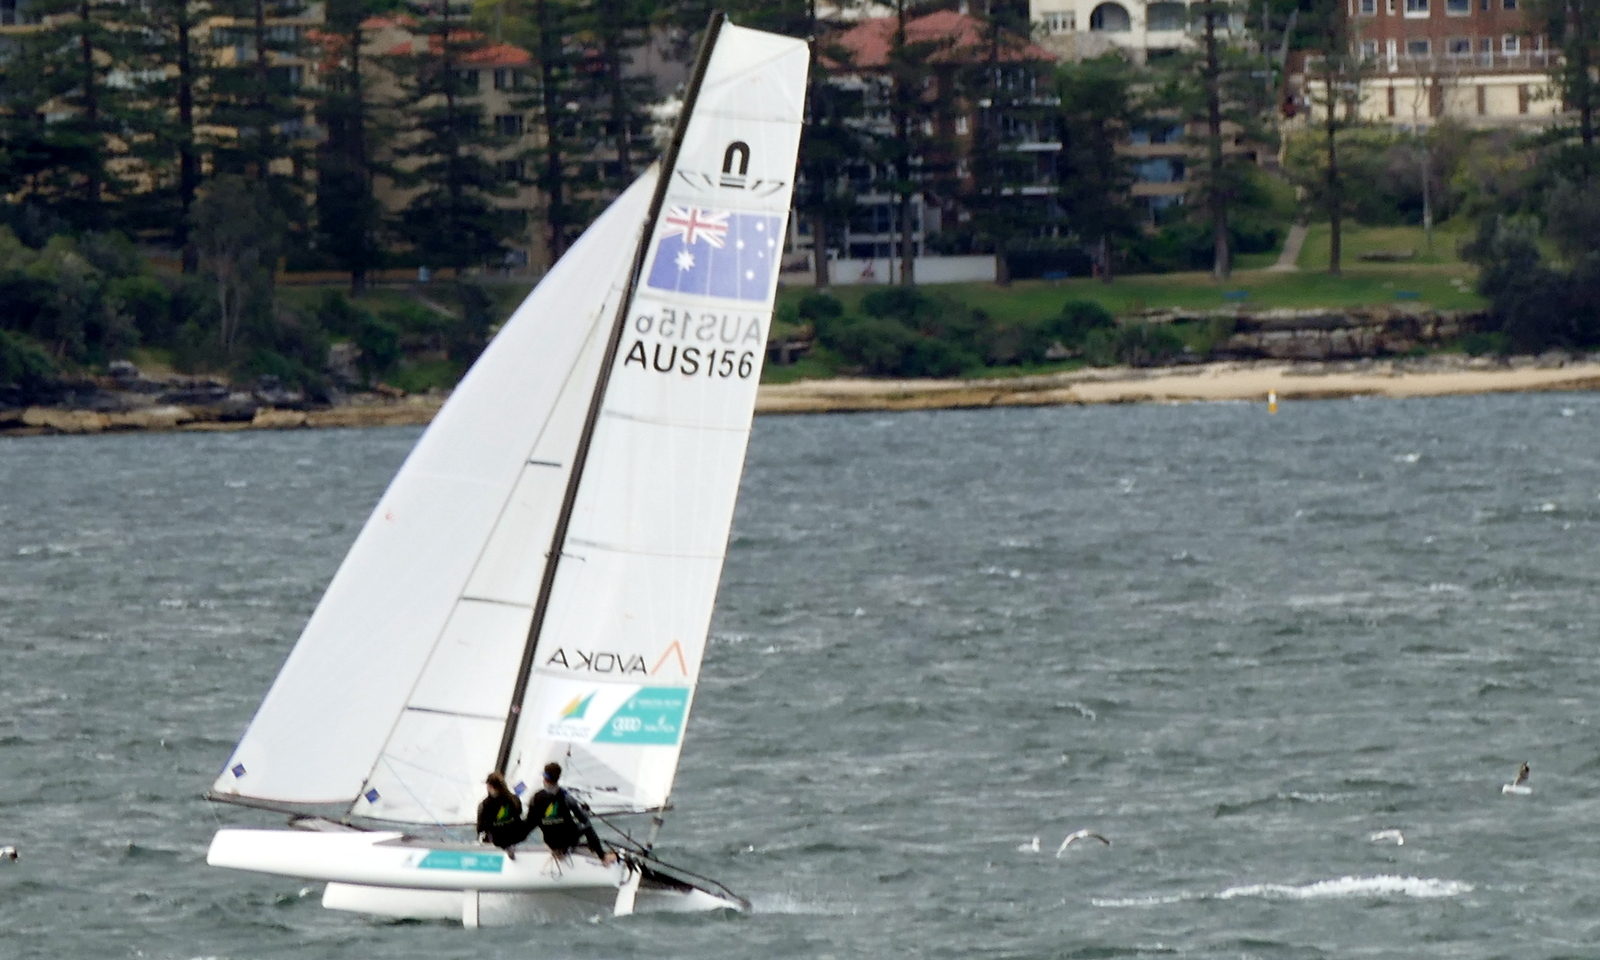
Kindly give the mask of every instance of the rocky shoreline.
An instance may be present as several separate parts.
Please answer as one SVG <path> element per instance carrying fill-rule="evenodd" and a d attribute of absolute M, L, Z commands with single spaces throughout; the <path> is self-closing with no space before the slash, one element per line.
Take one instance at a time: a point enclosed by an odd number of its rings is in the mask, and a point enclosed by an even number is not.
<path fill-rule="evenodd" d="M 429 423 L 445 399 L 444 393 L 407 396 L 396 390 L 309 397 L 301 392 L 283 388 L 274 377 L 262 377 L 251 387 L 241 387 L 219 379 L 176 375 L 157 379 L 146 377 L 130 363 L 113 363 L 111 376 L 52 385 L 25 404 L 0 394 L 0 435 L 17 436 L 149 431 L 233 431 L 237 430 L 414 425 Z"/>
<path fill-rule="evenodd" d="M 1159 368 L 1102 368 L 1014 378 L 973 380 L 898 380 L 845 378 L 762 385 L 757 400 L 758 414 L 787 414 L 1123 403 L 1264 400 L 1270 391 L 1283 401 L 1369 396 L 1394 398 L 1503 392 L 1600 390 L 1600 356 L 1551 353 L 1539 357 L 1473 358 L 1455 354 L 1388 360 L 1367 359 L 1326 362 L 1266 360 L 1218 362 Z M 343 394 L 322 402 L 282 389 L 267 377 L 248 390 L 210 379 L 177 377 L 158 382 L 124 376 L 80 384 L 48 402 L 0 408 L 0 437 L 149 431 L 215 431 L 420 425 L 429 423 L 447 397 L 442 393 L 406 396 L 396 392 Z"/>

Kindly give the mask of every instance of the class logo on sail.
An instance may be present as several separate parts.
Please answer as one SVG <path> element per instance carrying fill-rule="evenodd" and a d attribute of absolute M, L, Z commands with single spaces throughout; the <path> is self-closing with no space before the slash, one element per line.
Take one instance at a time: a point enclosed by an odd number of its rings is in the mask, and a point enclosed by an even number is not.
<path fill-rule="evenodd" d="M 583 719 L 595 695 L 593 691 L 586 696 L 576 696 L 560 711 L 560 720 L 579 720 Z"/>
<path fill-rule="evenodd" d="M 773 271 L 779 256 L 783 217 L 764 214 L 750 214 L 692 206 L 671 206 L 658 227 L 654 259 L 645 285 L 655 290 L 763 302 L 771 295 Z"/>

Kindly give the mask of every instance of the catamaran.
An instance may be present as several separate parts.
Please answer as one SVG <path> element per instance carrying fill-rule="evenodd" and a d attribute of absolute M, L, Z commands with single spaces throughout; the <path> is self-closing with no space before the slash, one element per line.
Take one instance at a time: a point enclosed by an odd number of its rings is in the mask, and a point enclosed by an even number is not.
<path fill-rule="evenodd" d="M 726 24 L 720 15 L 711 19 L 668 152 L 609 207 L 516 310 L 425 431 L 373 511 L 207 797 L 290 815 L 289 829 L 219 829 L 207 853 L 210 865 L 325 882 L 324 907 L 402 918 L 458 920 L 469 926 L 650 910 L 748 909 L 747 903 L 720 884 L 657 860 L 654 847 L 671 795 L 724 559 L 764 355 L 796 165 L 809 56 L 806 42 Z M 524 797 L 551 760 L 567 770 L 562 782 L 613 832 L 619 862 L 550 854 L 536 838 L 509 853 L 476 841 L 472 829 L 486 774 L 497 770 Z"/>

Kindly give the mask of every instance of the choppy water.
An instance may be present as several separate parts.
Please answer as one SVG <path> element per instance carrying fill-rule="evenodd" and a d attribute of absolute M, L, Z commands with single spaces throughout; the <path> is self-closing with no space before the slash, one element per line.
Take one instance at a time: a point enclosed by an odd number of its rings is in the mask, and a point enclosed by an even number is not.
<path fill-rule="evenodd" d="M 272 820 L 199 800 L 415 430 L 0 439 L 0 841 L 21 844 L 24 861 L 0 868 L 0 956 L 124 958 L 859 957 L 1596 957 L 1600 947 L 1600 743 L 1595 739 L 1600 508 L 1600 396 L 1538 396 L 1289 404 L 1274 418 L 1257 405 L 1144 406 L 760 419 L 664 854 L 723 879 L 757 904 L 750 917 L 636 918 L 506 931 L 378 922 L 320 909 L 317 888 L 205 868 L 202 854 L 216 823 Z M 1533 763 L 1533 796 L 1499 793 L 1519 761 Z M 1053 853 L 1065 834 L 1086 826 L 1115 840 Z M 1370 837 L 1398 828 L 1405 845 Z"/>

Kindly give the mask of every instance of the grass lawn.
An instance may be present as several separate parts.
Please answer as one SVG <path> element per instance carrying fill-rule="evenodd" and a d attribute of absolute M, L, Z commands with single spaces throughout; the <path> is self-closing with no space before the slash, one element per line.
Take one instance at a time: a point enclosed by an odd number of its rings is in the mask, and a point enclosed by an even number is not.
<path fill-rule="evenodd" d="M 1005 289 L 992 284 L 959 284 L 924 287 L 927 292 L 947 295 L 1004 320 L 1036 320 L 1058 313 L 1063 303 L 1075 299 L 1097 301 L 1118 316 L 1144 310 L 1172 308 L 1211 309 L 1235 304 L 1254 307 L 1347 307 L 1409 302 L 1445 309 L 1472 309 L 1484 306 L 1484 300 L 1471 290 L 1474 270 L 1460 262 L 1453 264 L 1364 264 L 1348 266 L 1340 277 L 1302 268 L 1299 272 L 1237 271 L 1229 281 L 1218 283 L 1205 273 L 1118 276 L 1109 285 L 1089 278 L 1060 281 L 1019 281 Z M 850 310 L 856 309 L 862 296 L 872 288 L 846 287 L 831 291 Z M 796 302 L 810 291 L 802 287 L 780 290 L 780 302 Z"/>
<path fill-rule="evenodd" d="M 1471 238 L 1473 226 L 1463 221 L 1449 221 L 1435 226 L 1431 253 L 1428 248 L 1424 231 L 1420 226 L 1372 227 L 1346 224 L 1342 232 L 1342 264 L 1345 268 L 1373 266 L 1358 259 L 1364 253 L 1413 251 L 1413 259 L 1392 266 L 1452 266 L 1467 270 L 1473 269 L 1461 260 L 1458 249 L 1462 242 Z M 1328 223 L 1311 224 L 1297 263 L 1302 271 L 1325 270 L 1328 262 L 1330 235 Z"/>

